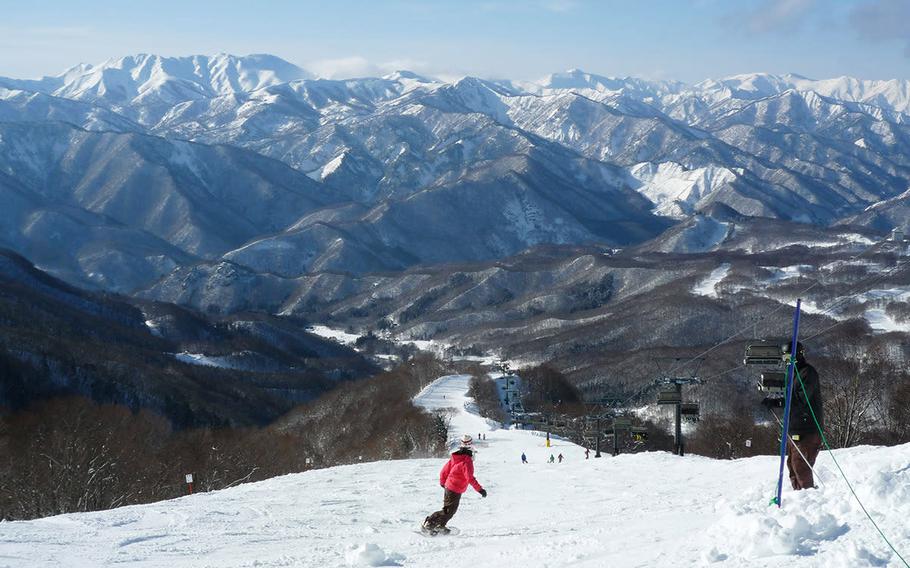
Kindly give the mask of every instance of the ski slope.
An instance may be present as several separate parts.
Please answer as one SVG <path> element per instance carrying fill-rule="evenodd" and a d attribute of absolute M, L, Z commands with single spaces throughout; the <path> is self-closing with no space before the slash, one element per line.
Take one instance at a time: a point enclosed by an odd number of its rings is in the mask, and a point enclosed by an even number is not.
<path fill-rule="evenodd" d="M 450 408 L 452 436 L 486 434 L 486 441 L 477 441 L 476 476 L 490 494 L 485 500 L 469 488 L 451 525 L 461 528 L 461 535 L 430 538 L 416 533 L 421 519 L 441 506 L 442 495 L 437 476 L 444 459 L 427 459 L 375 462 L 312 471 L 159 503 L 95 513 L 66 515 L 33 521 L 0 523 L 0 567 L 81 567 L 126 566 L 133 568 L 413 566 L 418 567 L 668 567 L 687 566 L 824 567 L 902 566 L 867 521 L 834 471 L 830 456 L 821 455 L 818 464 L 823 488 L 799 493 L 784 490 L 782 509 L 767 506 L 776 482 L 777 458 L 765 457 L 722 462 L 694 456 L 681 458 L 664 453 L 633 454 L 585 460 L 583 448 L 556 439 L 549 450 L 541 433 L 503 429 L 469 411 L 472 402 L 465 398 L 469 377 L 449 376 L 436 380 L 415 398 L 415 404 L 431 410 Z M 910 551 L 910 445 L 887 448 L 856 447 L 835 454 L 867 507 L 905 558 Z M 563 464 L 546 464 L 550 453 L 565 455 Z M 519 462 L 522 451 L 528 455 L 529 465 Z"/>

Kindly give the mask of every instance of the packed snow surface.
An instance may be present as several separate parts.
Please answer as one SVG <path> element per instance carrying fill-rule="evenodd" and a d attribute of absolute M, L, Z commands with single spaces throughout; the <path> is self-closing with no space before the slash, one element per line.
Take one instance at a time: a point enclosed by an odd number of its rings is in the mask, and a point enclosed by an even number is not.
<path fill-rule="evenodd" d="M 547 449 L 543 433 L 505 429 L 470 412 L 467 376 L 447 376 L 434 381 L 414 401 L 431 412 L 446 408 L 452 417 L 450 437 L 484 434 L 486 439 L 477 441 L 476 476 L 490 494 L 485 500 L 470 488 L 451 524 L 461 530 L 460 536 L 428 538 L 417 533 L 420 520 L 441 506 L 442 494 L 437 478 L 444 459 L 420 459 L 357 464 L 313 471 L 159 503 L 100 512 L 0 524 L 0 567 L 72 567 L 128 566 L 132 568 L 413 566 L 418 567 L 664 567 L 677 566 L 824 567 L 901 566 L 899 561 L 873 529 L 836 473 L 830 455 L 820 455 L 817 465 L 823 487 L 798 493 L 784 489 L 782 508 L 767 506 L 776 482 L 778 459 L 772 456 L 721 462 L 696 456 L 678 457 L 665 453 L 640 453 L 586 460 L 582 448 L 558 439 Z M 895 547 L 906 556 L 910 548 L 910 445 L 887 448 L 860 447 L 836 451 L 836 456 L 868 509 Z M 550 454 L 564 454 L 564 463 L 547 464 Z M 527 453 L 529 464 L 521 464 L 520 453 Z"/>

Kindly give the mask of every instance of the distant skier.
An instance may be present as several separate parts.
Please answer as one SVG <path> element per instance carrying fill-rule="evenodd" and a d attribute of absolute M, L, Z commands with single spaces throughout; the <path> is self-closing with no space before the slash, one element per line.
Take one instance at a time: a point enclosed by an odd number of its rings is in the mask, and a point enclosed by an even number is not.
<path fill-rule="evenodd" d="M 589 459 L 590 450 L 587 447 L 585 450 L 585 458 L 586 460 Z"/>
<path fill-rule="evenodd" d="M 487 492 L 479 483 L 474 476 L 473 455 L 473 441 L 470 435 L 465 434 L 461 439 L 459 448 L 453 452 L 449 460 L 440 471 L 440 484 L 445 490 L 442 510 L 435 512 L 426 518 L 423 524 L 423 528 L 432 534 L 439 532 L 446 534 L 450 532 L 446 525 L 456 513 L 460 503 L 461 495 L 466 491 L 469 484 L 483 497 L 487 497 Z"/>
<path fill-rule="evenodd" d="M 561 463 L 563 462 L 564 456 L 560 453 L 558 456 L 558 462 Z"/>
<path fill-rule="evenodd" d="M 555 463 L 555 459 L 553 454 L 551 454 L 549 458 L 548 463 Z"/>
<path fill-rule="evenodd" d="M 790 410 L 788 451 L 787 464 L 792 487 L 796 490 L 814 488 L 813 468 L 821 446 L 821 437 L 819 431 L 823 426 L 823 411 L 818 372 L 805 360 L 805 350 L 801 342 L 797 342 L 796 369 L 805 388 L 805 393 L 795 372 Z M 785 357 L 789 357 L 791 343 L 784 346 Z M 813 418 L 813 413 L 818 423 L 817 427 Z"/>
<path fill-rule="evenodd" d="M 526 454 L 523 452 L 522 451 L 521 458 L 523 464 L 527 464 L 528 463 L 527 461 Z"/>

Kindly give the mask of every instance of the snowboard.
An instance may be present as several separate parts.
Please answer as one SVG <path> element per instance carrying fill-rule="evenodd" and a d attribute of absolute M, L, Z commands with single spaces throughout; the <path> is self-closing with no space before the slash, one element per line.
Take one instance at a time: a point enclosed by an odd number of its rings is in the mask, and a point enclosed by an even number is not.
<path fill-rule="evenodd" d="M 429 537 L 444 536 L 456 536 L 461 533 L 458 528 L 451 526 L 447 526 L 448 532 L 441 530 L 432 530 L 425 528 L 421 525 L 419 532 L 419 534 Z"/>

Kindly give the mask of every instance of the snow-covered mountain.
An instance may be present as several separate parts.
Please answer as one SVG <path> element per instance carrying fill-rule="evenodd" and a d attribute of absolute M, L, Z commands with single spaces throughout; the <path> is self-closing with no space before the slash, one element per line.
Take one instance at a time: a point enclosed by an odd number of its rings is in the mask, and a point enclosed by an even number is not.
<path fill-rule="evenodd" d="M 4 211 L 0 244 L 23 253 L 36 263 L 69 280 L 125 292 L 193 259 L 218 256 L 262 234 L 280 231 L 305 213 L 321 206 L 329 199 L 317 184 L 303 174 L 269 158 L 237 147 L 204 145 L 141 134 L 86 131 L 61 122 L 0 122 L 0 186 Z"/>
<path fill-rule="evenodd" d="M 709 80 L 695 85 L 697 89 L 711 93 L 716 93 L 720 99 L 727 96 L 748 99 L 758 99 L 765 98 L 790 90 L 802 92 L 813 92 L 823 96 L 843 101 L 863 103 L 906 114 L 910 111 L 910 81 L 898 79 L 884 80 L 863 80 L 845 76 L 821 80 L 815 80 L 794 74 L 777 75 L 761 73 L 733 75 L 719 80 Z"/>
<path fill-rule="evenodd" d="M 504 428 L 469 412 L 468 376 L 445 376 L 430 384 L 413 402 L 430 411 L 446 410 L 451 417 L 450 437 L 484 434 L 476 444 L 475 474 L 489 494 L 484 500 L 470 488 L 450 525 L 460 530 L 456 536 L 430 538 L 419 534 L 419 522 L 442 503 L 437 476 L 443 459 L 397 460 L 333 467 L 147 505 L 4 524 L 0 553 L 10 568 L 63 565 L 76 568 L 121 565 L 178 568 L 202 566 L 447 566 L 508 567 L 531 566 L 797 566 L 901 566 L 899 558 L 889 549 L 841 479 L 831 455 L 822 453 L 816 465 L 819 488 L 800 492 L 784 489 L 781 508 L 767 505 L 775 487 L 779 460 L 769 456 L 727 461 L 657 452 L 585 458 L 584 448 L 555 437 L 550 448 L 542 432 Z M 899 552 L 910 549 L 910 463 L 907 445 L 888 448 L 866 446 L 834 451 L 835 458 L 885 535 Z M 563 463 L 547 463 L 550 455 L 564 455 Z M 526 453 L 529 464 L 521 464 L 521 453 Z"/>
<path fill-rule="evenodd" d="M 109 264 L 85 261 L 86 253 L 68 248 L 46 267 L 75 280 L 123 289 L 150 283 L 171 266 L 225 260 L 259 272 L 292 277 L 325 270 L 358 272 L 397 270 L 418 264 L 499 258 L 539 244 L 600 243 L 625 246 L 650 239 L 674 223 L 697 214 L 772 218 L 827 225 L 867 220 L 880 229 L 884 218 L 861 215 L 883 199 L 901 205 L 910 182 L 910 106 L 907 81 L 811 80 L 794 75 L 741 75 L 689 85 L 676 82 L 603 77 L 575 69 L 534 82 L 492 81 L 468 77 L 449 83 L 403 71 L 378 78 L 315 80 L 304 70 L 273 56 L 221 56 L 164 57 L 141 55 L 74 67 L 60 75 L 36 81 L 0 79 L 0 117 L 5 129 L 29 129 L 29 135 L 6 135 L 0 143 L 0 170 L 10 208 L 23 213 L 4 218 L 5 244 L 27 254 L 40 247 L 21 199 L 33 199 L 35 181 L 58 186 L 54 204 L 62 198 L 61 188 L 75 188 L 66 199 L 82 216 L 102 213 L 132 231 L 140 229 L 163 241 L 141 259 L 136 252 L 126 254 L 140 264 L 171 259 L 127 283 Z M 64 122 L 85 130 L 79 137 L 144 141 L 159 148 L 154 167 L 135 172 L 128 153 L 79 152 L 71 161 L 86 177 L 83 184 L 57 183 L 52 173 L 70 137 L 51 122 Z M 262 179 L 279 177 L 293 199 L 264 199 L 230 168 L 237 161 L 214 158 L 229 152 Z M 222 210 L 216 180 L 231 181 L 233 210 Z M 115 196 L 133 182 L 154 188 L 129 202 Z M 185 200 L 199 180 L 216 199 Z M 180 259 L 167 245 L 190 255 Z M 166 217 L 178 222 L 162 230 Z M 101 192 L 95 181 L 109 178 Z M 167 217 L 177 206 L 183 216 Z"/>
<path fill-rule="evenodd" d="M 147 124 L 159 118 L 159 113 L 179 103 L 222 95 L 253 91 L 269 86 L 312 77 L 309 73 L 279 58 L 269 55 L 251 55 L 243 57 L 221 54 L 213 56 L 167 57 L 145 54 L 110 59 L 98 65 L 79 64 L 54 77 L 47 77 L 39 81 L 21 81 L 0 79 L 0 85 L 23 90 L 36 91 L 66 99 L 89 102 L 106 107 Z"/>

